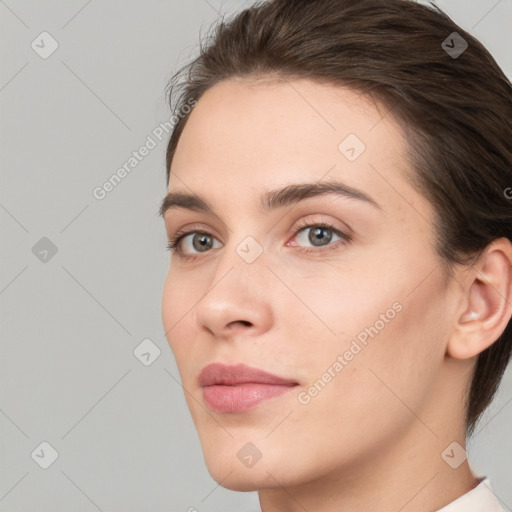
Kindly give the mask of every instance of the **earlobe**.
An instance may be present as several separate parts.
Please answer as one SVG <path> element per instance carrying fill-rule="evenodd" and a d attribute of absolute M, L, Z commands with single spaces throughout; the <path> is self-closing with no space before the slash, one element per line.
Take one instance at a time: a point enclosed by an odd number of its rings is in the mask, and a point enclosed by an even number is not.
<path fill-rule="evenodd" d="M 490 244 L 476 263 L 469 267 L 463 286 L 464 298 L 461 302 L 464 306 L 464 310 L 455 317 L 455 325 L 447 347 L 447 354 L 458 359 L 466 359 L 476 356 L 487 348 L 498 339 L 505 329 L 512 315 L 512 244 L 507 238 L 499 238 Z"/>

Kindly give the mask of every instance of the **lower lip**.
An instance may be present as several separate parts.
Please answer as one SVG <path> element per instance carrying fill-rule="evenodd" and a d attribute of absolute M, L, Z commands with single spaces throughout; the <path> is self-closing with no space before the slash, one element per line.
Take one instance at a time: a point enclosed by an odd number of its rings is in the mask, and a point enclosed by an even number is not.
<path fill-rule="evenodd" d="M 236 385 L 217 385 L 205 386 L 203 389 L 203 396 L 206 403 L 210 409 L 216 412 L 227 413 L 234 413 L 247 411 L 254 408 L 262 402 L 266 400 L 279 396 L 291 390 L 296 386 L 275 385 L 256 383 L 247 383 Z"/>

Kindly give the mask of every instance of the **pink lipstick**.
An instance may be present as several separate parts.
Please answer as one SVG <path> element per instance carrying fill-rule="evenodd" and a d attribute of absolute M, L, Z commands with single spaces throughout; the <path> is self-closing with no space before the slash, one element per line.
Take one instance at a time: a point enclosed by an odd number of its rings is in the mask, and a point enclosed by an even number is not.
<path fill-rule="evenodd" d="M 215 363 L 206 366 L 199 375 L 198 382 L 203 389 L 203 398 L 209 408 L 216 412 L 229 413 L 244 412 L 254 408 L 265 400 L 282 395 L 298 384 L 297 382 L 277 376 L 259 369 L 240 364 L 227 366 L 219 363 Z"/>

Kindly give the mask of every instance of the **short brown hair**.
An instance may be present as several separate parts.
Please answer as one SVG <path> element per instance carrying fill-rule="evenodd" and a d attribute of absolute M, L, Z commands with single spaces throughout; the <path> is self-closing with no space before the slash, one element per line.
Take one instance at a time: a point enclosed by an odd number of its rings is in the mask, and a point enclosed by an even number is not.
<path fill-rule="evenodd" d="M 512 86 L 494 59 L 481 43 L 457 25 L 439 7 L 422 5 L 410 0 L 276 0 L 258 3 L 217 24 L 213 36 L 202 41 L 199 56 L 175 74 L 169 84 L 169 97 L 172 110 L 178 112 L 192 100 L 198 101 L 205 91 L 221 80 L 237 77 L 311 78 L 320 82 L 343 86 L 369 95 L 385 108 L 403 127 L 414 172 L 413 184 L 434 205 L 436 246 L 444 270 L 451 275 L 454 263 L 470 265 L 495 238 L 504 237 L 512 241 L 512 207 L 504 192 L 512 183 Z M 480 416 L 493 399 L 510 358 L 512 349 L 512 321 L 497 341 L 479 355 L 465 399 L 467 436 L 471 436 Z M 167 150 L 167 183 L 175 150 L 189 114 L 177 117 Z M 469 47 L 459 56 L 445 50 L 455 45 L 453 37 L 461 36 Z"/>

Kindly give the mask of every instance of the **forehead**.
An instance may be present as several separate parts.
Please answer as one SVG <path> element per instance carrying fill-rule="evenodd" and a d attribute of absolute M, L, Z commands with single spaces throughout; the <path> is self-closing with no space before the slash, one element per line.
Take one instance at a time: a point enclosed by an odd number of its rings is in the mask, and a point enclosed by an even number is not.
<path fill-rule="evenodd" d="M 190 115 L 175 152 L 170 174 L 169 191 L 194 192 L 210 198 L 212 203 L 221 203 L 228 193 L 233 200 L 246 201 L 252 192 L 255 197 L 262 190 L 299 182 L 314 181 L 330 178 L 342 181 L 348 185 L 363 190 L 383 204 L 390 203 L 402 208 L 398 200 L 401 191 L 415 201 L 422 201 L 403 177 L 412 170 L 405 156 L 407 148 L 400 127 L 383 106 L 376 105 L 368 96 L 339 86 L 323 84 L 307 79 L 273 81 L 236 78 L 220 82 L 205 92 Z"/>
<path fill-rule="evenodd" d="M 402 141 L 399 127 L 386 114 L 385 108 L 377 106 L 369 96 L 338 86 L 322 84 L 308 79 L 282 80 L 236 78 L 222 81 L 205 92 L 190 116 L 180 142 L 182 146 L 187 145 L 189 136 L 195 138 L 193 142 L 196 147 L 211 144 L 224 148 L 232 140 L 244 140 L 245 144 L 240 148 L 231 147 L 231 152 L 257 150 L 258 156 L 262 157 L 260 143 L 264 143 L 273 156 L 277 153 L 308 153 L 316 147 L 338 151 L 338 144 L 349 134 L 354 134 L 370 149 L 377 146 L 384 135 L 388 145 L 399 146 Z"/>

